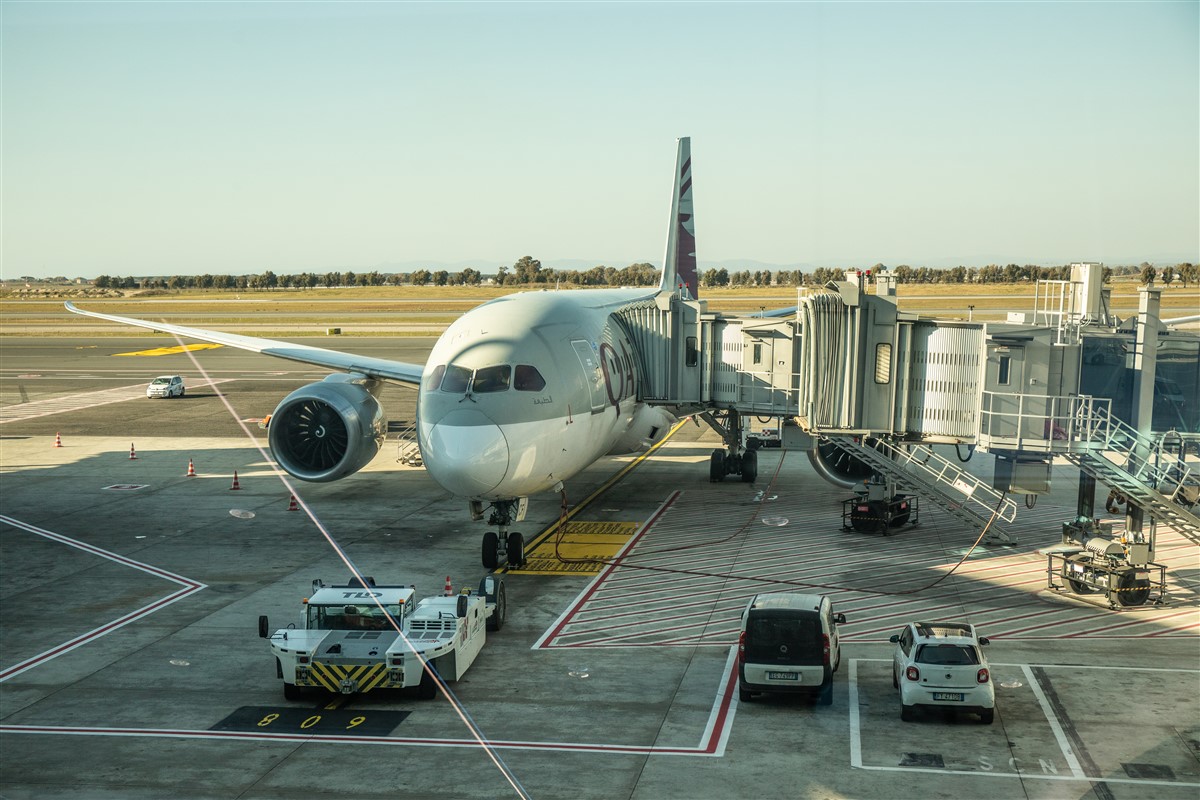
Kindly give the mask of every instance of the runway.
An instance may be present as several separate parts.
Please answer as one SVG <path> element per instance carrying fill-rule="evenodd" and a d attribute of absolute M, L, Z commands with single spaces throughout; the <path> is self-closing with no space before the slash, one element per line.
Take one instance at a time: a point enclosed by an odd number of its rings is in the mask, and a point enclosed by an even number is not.
<path fill-rule="evenodd" d="M 453 690 L 471 725 L 444 699 L 424 702 L 400 692 L 287 703 L 255 621 L 261 613 L 282 625 L 297 616 L 312 579 L 341 580 L 346 570 L 325 532 L 363 573 L 437 594 L 448 574 L 456 585 L 478 584 L 480 526 L 420 470 L 397 463 L 398 445 L 389 441 L 363 472 L 339 482 L 294 487 L 317 519 L 288 510 L 289 492 L 264 457 L 265 433 L 254 424 L 288 392 L 325 372 L 224 348 L 131 359 L 116 354 L 169 346 L 166 337 L 0 340 L 0 536 L 5 574 L 0 593 L 0 795 L 6 798 L 514 797 L 507 770 L 533 798 L 1011 797 L 1191 798 L 1200 787 L 1200 623 L 1197 548 L 1160 529 L 1160 559 L 1171 566 L 1171 604 L 1117 611 L 1047 590 L 1040 546 L 1053 542 L 1075 506 L 1071 470 L 1056 466 L 1053 492 L 1016 516 L 1020 547 L 976 550 L 958 567 L 976 533 L 924 503 L 920 523 L 886 539 L 841 530 L 841 491 L 817 479 L 803 454 L 762 450 L 759 483 L 709 483 L 707 458 L 716 437 L 689 423 L 650 457 L 604 459 L 566 487 L 573 514 L 564 532 L 557 497 L 532 498 L 523 533 L 540 547 L 548 569 L 509 574 L 509 621 Z M 735 646 L 739 611 L 753 593 L 798 586 L 830 594 L 848 621 L 832 707 L 786 697 L 737 702 Z M 993 726 L 933 718 L 903 724 L 890 680 L 888 635 L 908 620 L 927 615 L 973 621 L 988 637 L 997 683 L 997 720 Z M 356 352 L 419 363 L 434 340 L 352 338 L 338 343 Z M 186 398 L 151 401 L 135 390 L 157 374 L 185 374 Z M 381 399 L 392 420 L 412 420 L 415 393 L 394 388 Z M 608 542 L 594 551 L 563 549 L 572 527 Z"/>

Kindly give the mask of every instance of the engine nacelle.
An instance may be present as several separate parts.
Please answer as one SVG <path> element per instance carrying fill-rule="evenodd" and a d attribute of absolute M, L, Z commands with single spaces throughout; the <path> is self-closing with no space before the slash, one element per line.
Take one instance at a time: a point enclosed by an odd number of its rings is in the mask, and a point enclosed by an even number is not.
<path fill-rule="evenodd" d="M 808 452 L 811 464 L 816 472 L 827 481 L 842 488 L 851 489 L 861 486 L 862 482 L 873 475 L 873 469 L 865 462 L 847 453 L 827 440 L 820 440 L 815 442 Z"/>
<path fill-rule="evenodd" d="M 386 421 L 375 395 L 380 382 L 359 375 L 333 374 L 320 382 L 301 387 L 284 398 L 271 416 L 268 428 L 268 439 L 273 456 L 280 466 L 290 474 L 305 481 L 322 482 L 340 479 L 356 472 L 372 460 L 382 446 L 386 432 Z"/>
<path fill-rule="evenodd" d="M 621 435 L 610 450 L 608 455 L 624 455 L 643 451 L 662 438 L 678 420 L 663 407 L 639 405 L 627 429 Z"/>

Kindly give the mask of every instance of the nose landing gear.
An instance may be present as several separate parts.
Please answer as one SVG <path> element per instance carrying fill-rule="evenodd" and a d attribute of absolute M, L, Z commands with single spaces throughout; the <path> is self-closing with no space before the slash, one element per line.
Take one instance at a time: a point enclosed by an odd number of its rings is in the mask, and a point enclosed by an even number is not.
<path fill-rule="evenodd" d="M 490 525 L 497 526 L 498 530 L 494 531 L 490 530 L 484 534 L 482 542 L 482 563 L 487 570 L 493 570 L 506 561 L 508 567 L 518 568 L 525 565 L 524 540 L 522 534 L 516 531 L 508 532 L 508 526 L 513 522 L 518 522 L 524 518 L 527 505 L 527 497 L 494 501 L 488 523 Z"/>

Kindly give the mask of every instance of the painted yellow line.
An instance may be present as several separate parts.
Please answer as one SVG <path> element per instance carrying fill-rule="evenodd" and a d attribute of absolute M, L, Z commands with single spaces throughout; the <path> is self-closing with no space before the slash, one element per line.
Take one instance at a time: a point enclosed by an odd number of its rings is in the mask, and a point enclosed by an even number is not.
<path fill-rule="evenodd" d="M 198 343 L 180 346 L 164 347 L 141 351 L 114 354 L 114 356 L 162 356 L 222 347 L 224 345 L 209 343 Z"/>
<path fill-rule="evenodd" d="M 566 558 L 611 558 L 635 532 L 640 523 L 626 522 L 572 522 L 573 518 L 587 507 L 598 497 L 653 454 L 690 420 L 684 419 L 679 422 L 660 440 L 614 475 L 568 512 L 534 537 L 526 546 L 527 565 L 520 570 L 502 569 L 498 571 L 514 574 L 538 574 L 542 575 L 559 574 L 597 574 L 604 565 L 595 563 L 572 564 L 560 562 L 555 555 L 553 538 L 565 521 L 570 523 L 558 552 Z M 628 532 L 609 533 L 612 537 L 622 539 L 610 552 L 598 539 L 604 535 L 593 538 L 585 533 L 579 544 L 574 541 L 578 529 L 588 530 L 585 525 L 632 526 Z"/>
<path fill-rule="evenodd" d="M 569 525 L 561 540 L 556 541 L 556 537 L 547 537 L 531 550 L 526 552 L 526 564 L 518 569 L 508 569 L 509 574 L 571 575 L 596 575 L 605 565 L 604 561 L 613 558 L 637 531 L 641 523 L 630 521 L 619 522 L 613 521 L 594 522 L 590 521 L 576 521 Z M 566 562 L 559 560 L 558 556 L 562 557 Z"/>
<path fill-rule="evenodd" d="M 349 696 L 339 694 L 330 702 L 324 707 L 324 710 L 332 711 L 337 709 L 345 703 Z"/>

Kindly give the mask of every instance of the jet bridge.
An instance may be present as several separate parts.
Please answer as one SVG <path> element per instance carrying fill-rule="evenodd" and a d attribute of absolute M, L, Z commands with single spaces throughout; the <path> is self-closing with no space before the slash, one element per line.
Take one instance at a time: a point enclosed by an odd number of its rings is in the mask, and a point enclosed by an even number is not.
<path fill-rule="evenodd" d="M 847 272 L 846 280 L 799 292 L 797 308 L 783 315 L 728 316 L 709 312 L 703 302 L 668 293 L 623 314 L 641 356 L 644 400 L 698 414 L 721 432 L 726 441 L 725 470 L 754 473 L 742 420 L 746 415 L 779 418 L 784 446 L 807 446 L 821 475 L 846 487 L 874 473 L 939 502 L 954 513 L 973 507 L 975 523 L 993 525 L 992 541 L 1014 541 L 1003 525 L 1013 520 L 1003 496 L 1049 492 L 1051 459 L 1061 457 L 1080 467 L 1082 484 L 1092 490 L 1097 479 L 1130 504 L 1129 536 L 1142 540 L 1142 512 L 1150 514 L 1150 540 L 1155 520 L 1168 522 L 1185 536 L 1200 541 L 1196 504 L 1200 486 L 1200 334 L 1172 329 L 1159 322 L 1158 288 L 1142 287 L 1139 315 L 1122 321 L 1111 314 L 1100 264 L 1074 264 L 1070 281 L 1039 281 L 1031 313 L 1011 313 L 1005 322 L 924 318 L 898 310 L 894 275 Z M 934 445 L 954 445 L 962 451 L 991 453 L 997 459 L 992 486 L 985 493 L 958 468 L 929 470 Z M 1080 515 L 1091 518 L 1094 501 L 1081 490 Z"/>

